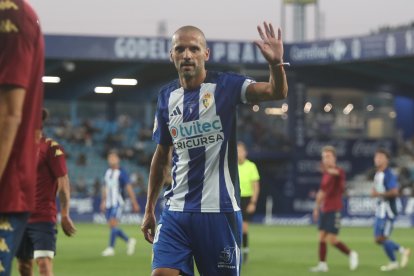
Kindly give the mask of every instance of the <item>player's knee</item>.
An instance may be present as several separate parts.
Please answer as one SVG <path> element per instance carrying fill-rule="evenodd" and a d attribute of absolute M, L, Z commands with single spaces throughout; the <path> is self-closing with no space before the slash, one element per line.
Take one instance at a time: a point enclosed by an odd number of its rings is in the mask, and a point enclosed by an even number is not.
<path fill-rule="evenodd" d="M 375 242 L 380 245 L 383 244 L 386 239 L 385 237 L 381 236 L 375 238 Z"/>
<path fill-rule="evenodd" d="M 177 276 L 179 275 L 179 271 L 174 269 L 159 268 L 154 270 L 153 270 L 151 275 L 154 276 Z"/>
<path fill-rule="evenodd" d="M 109 222 L 109 226 L 112 228 L 117 227 L 118 223 L 119 222 L 115 219 L 111 219 Z"/>
<path fill-rule="evenodd" d="M 31 276 L 32 274 L 32 264 L 31 260 L 23 260 L 19 259 L 18 262 L 18 269 L 21 276 Z"/>
<path fill-rule="evenodd" d="M 46 257 L 44 258 L 40 258 L 36 259 L 37 264 L 39 269 L 39 274 L 43 276 L 51 276 L 53 275 L 51 267 L 51 259 Z"/>
<path fill-rule="evenodd" d="M 329 244 L 334 245 L 336 245 L 338 242 L 337 238 L 335 237 L 337 236 L 330 236 L 327 238 L 327 242 L 328 240 Z"/>

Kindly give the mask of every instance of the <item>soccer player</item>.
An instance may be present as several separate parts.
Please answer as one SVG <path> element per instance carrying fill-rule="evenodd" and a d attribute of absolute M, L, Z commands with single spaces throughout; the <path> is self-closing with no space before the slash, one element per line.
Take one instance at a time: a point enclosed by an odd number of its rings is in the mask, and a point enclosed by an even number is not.
<path fill-rule="evenodd" d="M 376 198 L 376 207 L 374 228 L 375 240 L 377 244 L 382 245 L 383 248 L 390 261 L 387 265 L 381 266 L 381 271 L 389 271 L 398 269 L 400 267 L 405 267 L 407 266 L 411 250 L 403 247 L 389 239 L 392 231 L 394 222 L 397 216 L 397 211 L 396 200 L 399 196 L 397 180 L 396 177 L 389 167 L 390 154 L 384 149 L 378 149 L 374 156 L 374 162 L 376 169 L 376 173 L 374 177 L 374 186 L 372 190 L 372 197 Z M 396 261 L 395 251 L 400 252 L 401 256 L 400 264 Z"/>
<path fill-rule="evenodd" d="M 22 0 L 0 1 L 0 275 L 9 275 L 11 270 L 11 262 L 19 243 L 28 219 L 28 212 L 34 208 L 34 204 L 36 177 L 36 154 L 38 146 L 35 137 L 40 133 L 41 121 L 41 110 L 43 98 L 43 91 L 42 80 L 44 65 L 44 42 L 37 15 L 28 3 Z"/>
<path fill-rule="evenodd" d="M 242 220 L 239 203 L 240 199 L 237 165 L 236 126 L 236 106 L 241 103 L 283 99 L 287 97 L 287 82 L 283 64 L 283 46 L 280 29 L 275 31 L 272 25 L 264 22 L 264 30 L 258 25 L 258 31 L 262 40 L 255 41 L 268 63 L 270 74 L 269 82 L 255 82 L 247 77 L 232 73 L 206 72 L 205 63 L 209 58 L 210 54 L 203 31 L 193 26 L 180 27 L 173 35 L 170 57 L 178 72 L 178 79 L 161 88 L 158 99 L 158 103 L 154 126 L 153 138 L 158 144 L 153 157 L 150 169 L 147 204 L 141 229 L 146 240 L 153 244 L 153 275 L 194 275 L 193 256 L 201 275 L 240 275 L 241 261 L 240 253 L 242 234 Z M 170 162 L 168 156 L 172 150 L 172 184 L 170 189 L 165 192 L 166 204 L 161 218 L 157 227 L 154 211 L 158 195 L 165 181 Z"/>
<path fill-rule="evenodd" d="M 35 208 L 31 214 L 16 256 L 18 260 L 19 273 L 24 276 L 28 276 L 33 275 L 33 259 L 35 259 L 39 269 L 39 274 L 46 276 L 53 275 L 52 261 L 55 255 L 56 249 L 56 217 L 57 213 L 56 202 L 56 194 L 59 195 L 61 219 L 61 227 L 65 234 L 70 237 L 77 231 L 69 215 L 70 201 L 70 186 L 67 169 L 64 150 L 62 146 L 52 139 L 42 136 L 40 139 L 40 146 L 38 156 Z M 48 116 L 48 112 L 44 109 L 42 113 L 42 121 L 44 122 Z"/>
<path fill-rule="evenodd" d="M 339 240 L 337 236 L 339 232 L 340 228 L 343 194 L 345 190 L 345 174 L 344 170 L 336 165 L 336 149 L 332 146 L 325 146 L 322 150 L 322 162 L 321 166 L 322 172 L 322 177 L 320 187 L 316 197 L 316 203 L 313 212 L 314 221 L 318 221 L 319 227 L 319 261 L 318 265 L 310 269 L 311 272 L 328 272 L 328 266 L 326 261 L 327 249 L 327 241 L 333 246 L 349 257 L 349 266 L 350 270 L 355 270 L 358 266 L 358 255 L 355 251 L 351 251 L 343 242 Z"/>
<path fill-rule="evenodd" d="M 248 227 L 253 215 L 255 211 L 260 189 L 260 185 L 259 183 L 260 177 L 256 165 L 245 157 L 247 157 L 247 152 L 245 144 L 239 141 L 237 145 L 238 159 L 238 168 L 240 185 L 241 201 L 241 206 L 243 221 L 242 231 L 243 233 L 242 244 L 243 262 L 246 263 L 247 261 L 249 251 L 248 240 Z"/>
<path fill-rule="evenodd" d="M 120 159 L 118 155 L 115 151 L 111 151 L 107 157 L 109 167 L 105 173 L 104 178 L 104 187 L 102 193 L 101 209 L 105 214 L 110 230 L 109 246 L 102 252 L 102 256 L 115 256 L 115 250 L 114 250 L 116 238 L 119 237 L 127 243 L 127 255 L 131 255 L 135 252 L 136 239 L 128 237 L 118 226 L 120 217 L 121 218 L 124 201 L 123 195 L 126 190 L 131 201 L 134 212 L 139 212 L 140 209 L 135 196 L 128 173 L 124 169 L 120 167 Z"/>

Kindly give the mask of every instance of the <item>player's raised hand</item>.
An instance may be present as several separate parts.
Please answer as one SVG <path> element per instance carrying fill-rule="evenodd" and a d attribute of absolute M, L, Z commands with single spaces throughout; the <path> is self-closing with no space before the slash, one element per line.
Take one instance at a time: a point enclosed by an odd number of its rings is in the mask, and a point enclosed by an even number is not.
<path fill-rule="evenodd" d="M 271 23 L 263 22 L 263 31 L 260 26 L 256 26 L 261 39 L 262 40 L 256 40 L 255 43 L 261 51 L 264 58 L 268 61 L 269 65 L 277 65 L 283 62 L 283 51 L 284 53 L 283 46 L 282 37 L 280 28 L 278 28 L 276 33 Z"/>
<path fill-rule="evenodd" d="M 62 216 L 61 221 L 61 225 L 62 229 L 66 236 L 70 237 L 74 235 L 76 233 L 76 229 L 70 217 L 68 216 Z"/>
<path fill-rule="evenodd" d="M 154 241 L 155 232 L 156 224 L 155 214 L 151 212 L 145 212 L 142 225 L 141 226 L 141 231 L 143 232 L 145 240 L 152 244 Z"/>

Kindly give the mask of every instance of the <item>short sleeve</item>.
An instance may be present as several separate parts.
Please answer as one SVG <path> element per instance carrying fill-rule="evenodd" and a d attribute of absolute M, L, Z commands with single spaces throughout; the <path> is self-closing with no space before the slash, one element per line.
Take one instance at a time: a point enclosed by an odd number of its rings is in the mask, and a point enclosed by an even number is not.
<path fill-rule="evenodd" d="M 386 179 L 385 180 L 385 186 L 387 191 L 393 189 L 398 188 L 398 185 L 396 176 L 389 170 L 386 175 L 387 175 Z"/>
<path fill-rule="evenodd" d="M 246 94 L 247 88 L 250 84 L 255 82 L 255 81 L 245 76 L 236 74 L 225 74 L 223 77 L 222 82 L 224 86 L 226 93 L 230 98 L 231 102 L 235 105 L 242 103 L 247 103 Z"/>
<path fill-rule="evenodd" d="M 166 145 L 168 146 L 172 145 L 172 138 L 169 131 L 167 121 L 164 115 L 164 113 L 169 113 L 164 111 L 167 107 L 167 103 L 163 102 L 162 94 L 160 92 L 158 99 L 157 108 L 154 121 L 153 134 L 153 139 L 157 144 Z"/>
<path fill-rule="evenodd" d="M 256 165 L 252 162 L 251 171 L 251 175 L 252 181 L 258 181 L 260 180 L 260 176 Z"/>
<path fill-rule="evenodd" d="M 129 184 L 131 183 L 130 178 L 127 172 L 123 169 L 121 169 L 119 177 L 119 180 L 122 187 L 124 187 Z"/>
<path fill-rule="evenodd" d="M 53 146 L 49 146 L 47 156 L 47 163 L 54 177 L 57 178 L 64 176 L 68 173 L 67 168 L 65 154 L 63 149 L 64 148 L 59 145 L 55 145 Z M 51 143 L 55 143 L 57 142 L 53 142 Z"/>

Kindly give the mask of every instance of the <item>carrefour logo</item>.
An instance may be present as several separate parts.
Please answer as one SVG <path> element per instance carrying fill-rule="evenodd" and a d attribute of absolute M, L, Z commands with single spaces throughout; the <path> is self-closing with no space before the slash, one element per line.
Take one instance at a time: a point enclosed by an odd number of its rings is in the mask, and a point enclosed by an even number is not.
<path fill-rule="evenodd" d="M 220 118 L 217 116 L 211 120 L 199 120 L 188 122 L 182 123 L 177 126 L 170 126 L 170 133 L 173 139 L 178 139 L 187 138 L 197 136 L 201 136 L 212 133 L 218 132 L 222 130 L 222 126 Z"/>

